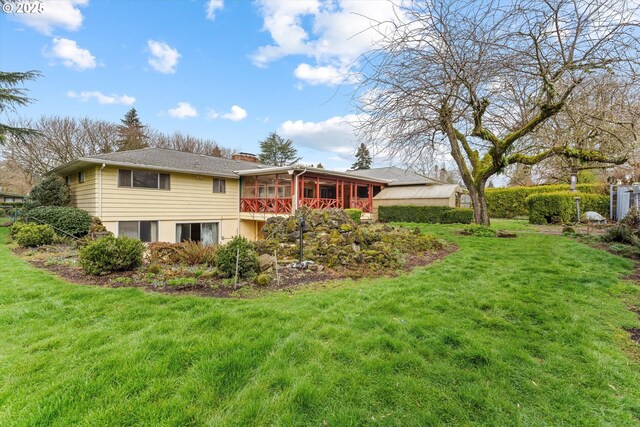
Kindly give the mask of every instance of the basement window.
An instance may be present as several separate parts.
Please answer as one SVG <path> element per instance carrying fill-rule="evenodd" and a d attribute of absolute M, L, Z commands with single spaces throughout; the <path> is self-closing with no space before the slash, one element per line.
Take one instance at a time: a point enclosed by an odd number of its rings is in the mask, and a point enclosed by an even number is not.
<path fill-rule="evenodd" d="M 138 239 L 144 242 L 158 242 L 158 221 L 121 221 L 118 225 L 118 236 L 124 236 Z"/>
<path fill-rule="evenodd" d="M 180 224 L 176 224 L 176 242 L 192 241 L 201 242 L 205 246 L 216 244 L 219 242 L 219 223 L 182 223 Z"/>

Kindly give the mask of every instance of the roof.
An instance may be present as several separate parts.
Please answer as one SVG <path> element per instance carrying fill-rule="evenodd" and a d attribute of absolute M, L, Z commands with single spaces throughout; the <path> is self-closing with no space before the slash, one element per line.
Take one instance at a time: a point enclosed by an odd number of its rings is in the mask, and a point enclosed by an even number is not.
<path fill-rule="evenodd" d="M 253 162 L 242 161 L 204 155 L 163 148 L 145 148 L 145 149 L 108 153 L 82 157 L 55 168 L 53 172 L 64 175 L 86 166 L 96 164 L 166 171 L 187 173 L 211 176 L 220 176 L 232 178 L 239 178 L 235 171 L 260 168 L 260 165 Z"/>
<path fill-rule="evenodd" d="M 374 198 L 374 200 L 386 200 L 409 199 L 438 199 L 449 198 L 452 194 L 463 191 L 458 185 L 452 184 L 440 184 L 436 185 L 417 185 L 409 186 L 389 187 L 385 188 L 378 194 Z"/>
<path fill-rule="evenodd" d="M 321 175 L 345 178 L 383 184 L 389 184 L 389 180 L 373 177 L 361 176 L 346 172 L 335 171 L 327 169 L 303 166 L 299 165 L 278 167 L 272 167 L 266 166 L 262 168 L 256 168 L 254 163 L 254 169 L 242 170 L 236 171 L 238 175 L 242 176 L 253 175 L 260 175 L 282 173 L 298 174 L 305 171 L 317 175 Z"/>
<path fill-rule="evenodd" d="M 424 176 L 409 170 L 404 169 L 393 166 L 387 167 L 347 171 L 347 173 L 364 177 L 371 179 L 381 179 L 389 182 L 389 186 L 416 185 L 427 185 L 442 184 L 442 182 Z"/>

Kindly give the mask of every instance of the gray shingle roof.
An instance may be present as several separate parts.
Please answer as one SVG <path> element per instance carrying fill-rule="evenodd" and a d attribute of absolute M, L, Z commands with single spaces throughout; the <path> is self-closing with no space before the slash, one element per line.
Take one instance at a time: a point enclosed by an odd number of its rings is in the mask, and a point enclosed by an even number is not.
<path fill-rule="evenodd" d="M 386 167 L 348 171 L 346 172 L 348 173 L 365 177 L 372 179 L 381 179 L 390 181 L 390 186 L 405 185 L 415 185 L 422 184 L 427 185 L 438 184 L 442 184 L 441 182 L 421 175 L 409 170 L 403 169 L 393 166 L 389 167 Z"/>
<path fill-rule="evenodd" d="M 54 171 L 65 171 L 72 168 L 74 163 L 103 163 L 114 164 L 123 166 L 170 170 L 175 171 L 208 175 L 215 175 L 237 177 L 234 171 L 266 167 L 256 163 L 209 156 L 162 148 L 145 148 L 145 149 L 117 152 L 87 156 L 56 168 Z"/>

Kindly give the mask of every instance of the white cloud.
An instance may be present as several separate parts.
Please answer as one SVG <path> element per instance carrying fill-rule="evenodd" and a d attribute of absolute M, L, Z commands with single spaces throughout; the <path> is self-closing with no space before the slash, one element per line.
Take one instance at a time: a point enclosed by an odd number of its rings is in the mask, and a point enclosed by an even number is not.
<path fill-rule="evenodd" d="M 298 65 L 293 74 L 299 79 L 311 85 L 326 85 L 333 86 L 345 83 L 350 83 L 355 82 L 355 76 L 345 68 L 339 69 L 331 65 L 325 66 L 318 66 L 314 67 L 305 63 L 303 63 Z"/>
<path fill-rule="evenodd" d="M 198 116 L 197 110 L 187 102 L 178 102 L 176 107 L 168 110 L 168 114 L 172 117 L 181 119 L 184 118 L 194 117 Z"/>
<path fill-rule="evenodd" d="M 403 20 L 394 3 L 401 5 L 405 0 L 395 2 L 383 1 L 341 0 L 328 1 L 312 0 L 295 2 L 259 0 L 264 29 L 270 33 L 273 43 L 258 48 L 251 58 L 256 66 L 264 66 L 273 61 L 291 55 L 303 55 L 315 59 L 316 65 L 300 64 L 296 70 L 296 76 L 299 71 L 315 72 L 309 79 L 316 84 L 336 85 L 335 79 L 325 76 L 331 71 L 336 70 L 345 75 L 360 55 L 373 47 L 392 21 Z M 353 83 L 356 79 L 350 79 L 347 83 Z M 305 65 L 310 68 L 300 70 Z"/>
<path fill-rule="evenodd" d="M 354 126 L 361 118 L 357 115 L 350 114 L 343 116 L 336 116 L 323 121 L 315 122 L 305 122 L 301 120 L 293 121 L 289 120 L 282 123 L 278 129 L 277 133 L 286 138 L 293 139 L 296 144 L 305 147 L 320 151 L 328 151 L 334 153 L 343 160 L 353 160 L 353 156 L 357 140 L 354 134 Z"/>
<path fill-rule="evenodd" d="M 176 49 L 163 42 L 152 40 L 148 40 L 148 45 L 151 55 L 148 59 L 148 63 L 157 71 L 163 73 L 175 73 L 178 61 L 181 55 Z"/>
<path fill-rule="evenodd" d="M 237 105 L 233 105 L 228 113 L 221 113 L 214 110 L 208 110 L 207 117 L 211 119 L 216 119 L 221 118 L 226 119 L 237 122 L 242 120 L 246 118 L 248 114 L 246 110 L 241 107 Z"/>
<path fill-rule="evenodd" d="M 79 93 L 72 91 L 68 91 L 67 94 L 68 97 L 78 99 L 82 102 L 88 102 L 90 99 L 95 98 L 99 104 L 110 105 L 120 104 L 121 105 L 130 105 L 135 104 L 136 98 L 131 96 L 126 95 L 118 95 L 114 94 L 106 95 L 101 92 L 97 91 L 83 91 Z"/>
<path fill-rule="evenodd" d="M 82 26 L 83 16 L 77 6 L 86 6 L 89 0 L 48 0 L 42 2 L 42 13 L 19 13 L 13 14 L 18 20 L 44 34 L 51 35 L 53 31 L 57 26 L 69 31 L 76 31 Z"/>
<path fill-rule="evenodd" d="M 223 9 L 224 5 L 224 1 L 222 0 L 209 0 L 206 7 L 207 15 L 206 14 L 207 19 L 212 20 L 212 22 L 215 18 L 215 13 L 219 10 Z"/>
<path fill-rule="evenodd" d="M 45 55 L 55 58 L 62 59 L 63 63 L 66 67 L 82 71 L 88 69 L 92 69 L 96 67 L 96 60 L 89 50 L 81 48 L 77 45 L 76 41 L 63 38 L 54 38 L 52 47 L 50 51 L 46 51 Z"/>

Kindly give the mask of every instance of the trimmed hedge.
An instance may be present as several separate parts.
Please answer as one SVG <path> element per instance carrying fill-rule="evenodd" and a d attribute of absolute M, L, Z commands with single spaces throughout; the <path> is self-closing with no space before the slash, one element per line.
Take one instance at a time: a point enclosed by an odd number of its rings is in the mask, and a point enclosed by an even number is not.
<path fill-rule="evenodd" d="M 142 263 L 143 254 L 145 247 L 140 240 L 127 237 L 119 237 L 107 236 L 91 242 L 79 251 L 79 262 L 84 271 L 93 275 L 103 275 L 118 271 L 129 271 L 139 267 Z"/>
<path fill-rule="evenodd" d="M 532 195 L 542 193 L 551 193 L 569 191 L 571 187 L 567 184 L 559 185 L 545 185 L 528 187 L 524 186 L 486 189 L 486 195 L 489 214 L 491 218 L 513 218 L 519 216 L 527 216 L 529 211 L 527 202 L 527 198 Z M 606 186 L 602 184 L 578 184 L 576 187 L 579 193 L 600 194 L 608 194 L 608 190 Z"/>
<path fill-rule="evenodd" d="M 603 195 L 565 191 L 564 192 L 542 193 L 532 195 L 527 198 L 529 222 L 535 224 L 546 224 L 552 222 L 571 223 L 577 221 L 577 216 L 574 197 L 580 197 L 580 205 L 581 217 L 585 211 L 595 211 L 606 217 L 609 212 L 609 197 Z"/>
<path fill-rule="evenodd" d="M 427 223 L 439 223 L 443 224 L 452 223 L 471 223 L 473 220 L 473 209 L 453 208 L 446 206 L 380 206 L 378 209 L 378 220 L 382 222 L 404 222 Z"/>
<path fill-rule="evenodd" d="M 357 224 L 361 223 L 361 219 L 362 211 L 359 209 L 346 208 L 348 209 L 344 209 L 345 213 Z"/>
<path fill-rule="evenodd" d="M 74 236 L 79 237 L 86 235 L 89 231 L 92 224 L 92 217 L 84 210 L 71 207 L 55 206 L 41 206 L 29 210 L 26 215 L 30 221 L 35 219 L 35 222 L 49 224 L 55 229 Z"/>

